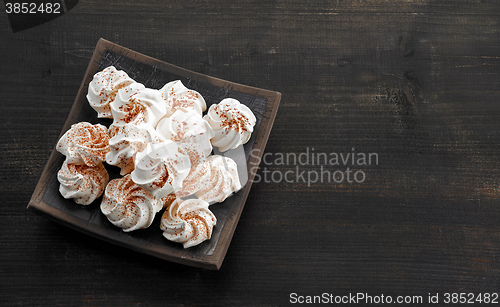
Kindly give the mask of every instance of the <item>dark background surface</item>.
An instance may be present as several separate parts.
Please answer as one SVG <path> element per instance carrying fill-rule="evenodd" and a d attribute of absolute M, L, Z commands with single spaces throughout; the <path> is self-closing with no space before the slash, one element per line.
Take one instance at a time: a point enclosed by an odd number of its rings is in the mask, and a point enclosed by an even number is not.
<path fill-rule="evenodd" d="M 302 1 L 149 1 L 84 1 L 66 14 L 40 26 L 13 34 L 6 13 L 0 12 L 0 87 L 1 162 L 0 283 L 2 305 L 39 305 L 288 305 L 292 291 L 302 295 L 365 293 L 372 295 L 422 295 L 426 302 L 428 294 L 500 292 L 500 168 L 500 1 L 316 1 L 306 4 Z M 96 44 L 100 37 L 169 63 L 226 80 L 282 92 L 281 104 L 266 150 L 267 154 L 315 152 L 378 153 L 377 165 L 355 167 L 367 174 L 364 183 L 317 182 L 310 185 L 295 177 L 289 182 L 254 183 L 221 270 L 209 271 L 170 263 L 114 246 L 78 233 L 25 209 L 64 124 Z M 261 163 L 261 180 L 267 171 L 278 175 L 290 171 L 320 172 L 321 165 L 286 165 Z M 345 170 L 345 166 L 325 166 L 328 171 Z"/>

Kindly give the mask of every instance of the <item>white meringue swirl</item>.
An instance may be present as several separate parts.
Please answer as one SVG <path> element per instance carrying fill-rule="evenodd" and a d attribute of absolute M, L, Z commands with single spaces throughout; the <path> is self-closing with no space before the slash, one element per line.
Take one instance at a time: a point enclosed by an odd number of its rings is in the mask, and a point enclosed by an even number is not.
<path fill-rule="evenodd" d="M 210 107 L 207 114 L 204 117 L 210 125 L 216 134 L 212 139 L 212 145 L 218 147 L 221 152 L 236 148 L 241 145 L 247 143 L 251 136 L 251 134 L 256 123 L 256 118 L 252 111 L 246 106 L 242 104 L 237 100 L 232 98 L 227 98 L 222 100 L 219 104 L 215 104 Z"/>
<path fill-rule="evenodd" d="M 170 140 L 165 140 L 159 143 L 148 143 L 146 149 L 141 152 L 137 153 L 135 163 L 135 168 L 131 175 L 132 180 L 148 191 L 158 199 L 162 198 L 175 191 L 181 189 L 183 180 L 187 177 L 191 167 L 189 157 L 181 152 L 177 144 Z"/>
<path fill-rule="evenodd" d="M 185 197 L 194 194 L 200 199 L 204 200 L 210 203 L 215 202 L 223 202 L 224 200 L 235 192 L 241 189 L 236 163 L 230 158 L 217 155 L 212 155 L 207 158 L 207 160 L 199 165 L 196 169 L 191 171 L 183 183 L 182 189 L 177 191 L 176 192 L 177 197 Z"/>
<path fill-rule="evenodd" d="M 212 151 L 211 139 L 214 135 L 214 133 L 208 122 L 201 117 L 198 113 L 191 111 L 178 110 L 169 117 L 163 118 L 158 124 L 156 129 L 159 134 L 166 139 L 176 142 L 189 157 L 191 162 L 191 167 L 195 167 L 205 159 Z"/>
<path fill-rule="evenodd" d="M 93 167 L 80 164 L 69 164 L 66 159 L 57 174 L 57 178 L 60 184 L 59 189 L 62 196 L 67 199 L 73 199 L 77 204 L 84 205 L 89 205 L 96 199 L 101 196 L 109 180 L 109 175 L 102 162 Z"/>
<path fill-rule="evenodd" d="M 162 204 L 155 199 L 149 192 L 135 184 L 129 174 L 123 177 L 111 180 L 108 184 L 105 190 L 103 199 L 100 206 L 101 211 L 113 225 L 123 229 L 124 233 L 140 229 L 148 228 L 152 223 L 156 214 L 162 209 Z"/>
<path fill-rule="evenodd" d="M 135 158 L 138 152 L 142 151 L 146 148 L 148 143 L 153 142 L 157 143 L 161 141 L 154 128 L 148 124 L 142 123 L 137 124 L 131 123 L 122 125 L 112 124 L 109 129 L 109 133 L 112 137 L 109 141 L 110 151 L 106 156 L 106 161 L 108 164 L 117 166 L 121 169 L 120 173 L 122 176 L 131 173 L 135 167 Z"/>
<path fill-rule="evenodd" d="M 56 146 L 56 149 L 66 157 L 68 163 L 77 164 L 85 164 L 89 166 L 95 166 L 104 161 L 108 152 L 110 151 L 108 129 L 104 126 L 100 124 L 93 125 L 87 122 L 80 122 L 76 124 L 73 124 L 69 130 L 61 137 Z"/>
<path fill-rule="evenodd" d="M 114 66 L 110 66 L 95 74 L 92 81 L 89 84 L 87 98 L 91 107 L 98 112 L 98 118 L 112 118 L 112 112 L 111 114 L 110 104 L 115 98 L 118 90 L 136 82 L 128 76 L 127 73 L 121 70 L 117 70 Z"/>
<path fill-rule="evenodd" d="M 215 216 L 209 209 L 209 204 L 201 199 L 192 199 L 184 200 L 177 198 L 165 211 L 162 216 L 160 227 L 163 232 L 163 236 L 167 239 L 174 242 L 182 243 L 184 248 L 188 248 L 199 244 L 206 240 L 210 239 L 213 231 L 213 228 L 216 224 L 217 220 Z"/>
<path fill-rule="evenodd" d="M 167 111 L 166 116 L 168 117 L 172 115 L 176 110 L 181 109 L 189 110 L 194 111 L 201 116 L 206 109 L 206 103 L 204 99 L 201 94 L 184 86 L 180 80 L 176 80 L 166 84 L 159 90 L 167 106 Z"/>
<path fill-rule="evenodd" d="M 154 89 L 146 88 L 141 84 L 135 83 L 127 87 L 119 90 L 115 100 L 110 104 L 111 110 L 115 124 L 136 123 L 146 123 L 155 127 L 158 122 L 166 113 L 166 105 L 159 91 Z"/>

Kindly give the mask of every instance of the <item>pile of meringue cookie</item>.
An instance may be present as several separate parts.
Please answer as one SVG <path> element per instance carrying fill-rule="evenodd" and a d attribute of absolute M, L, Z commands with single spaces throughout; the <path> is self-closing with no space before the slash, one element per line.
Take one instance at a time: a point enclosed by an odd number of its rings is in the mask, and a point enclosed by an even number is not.
<path fill-rule="evenodd" d="M 112 224 L 127 232 L 150 227 L 157 213 L 165 209 L 161 217 L 160 227 L 166 239 L 183 244 L 184 248 L 197 245 L 211 237 L 216 218 L 209 208 L 212 203 L 219 203 L 241 188 L 236 162 L 227 156 L 212 154 L 213 146 L 222 152 L 234 149 L 249 141 L 256 119 L 250 109 L 235 99 L 227 98 L 211 106 L 205 115 L 206 105 L 204 98 L 197 92 L 187 88 L 178 80 L 167 83 L 160 90 L 148 88 L 129 77 L 125 72 L 110 66 L 95 74 L 89 85 L 87 97 L 89 104 L 98 114 L 98 118 L 108 118 L 114 120 L 110 126 L 85 122 L 74 124 L 59 140 L 56 149 L 66 157 L 57 177 L 60 184 L 59 191 L 64 198 L 72 199 L 79 205 L 89 205 L 103 194 L 100 210 Z M 110 181 L 104 163 L 120 168 L 120 177 Z"/>

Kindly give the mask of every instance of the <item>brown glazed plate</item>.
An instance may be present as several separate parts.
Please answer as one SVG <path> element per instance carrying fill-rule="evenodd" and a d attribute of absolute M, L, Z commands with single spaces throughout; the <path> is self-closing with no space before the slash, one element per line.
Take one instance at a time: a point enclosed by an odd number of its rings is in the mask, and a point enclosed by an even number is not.
<path fill-rule="evenodd" d="M 184 249 L 181 244 L 171 242 L 164 238 L 159 227 L 160 211 L 150 228 L 127 233 L 112 225 L 100 211 L 101 197 L 88 206 L 77 205 L 73 200 L 64 199 L 60 194 L 57 174 L 65 157 L 55 150 L 55 145 L 29 203 L 28 208 L 62 224 L 114 244 L 166 260 L 192 266 L 216 270 L 220 268 L 240 217 L 255 175 L 251 168 L 258 164 L 263 153 L 275 118 L 281 97 L 280 93 L 234 83 L 187 70 L 141 54 L 100 38 L 95 49 L 76 97 L 60 136 L 69 129 L 72 124 L 83 121 L 89 122 L 93 124 L 100 123 L 107 126 L 111 125 L 111 119 L 97 119 L 97 113 L 89 106 L 86 96 L 89 84 L 95 73 L 111 65 L 128 73 L 130 77 L 150 88 L 158 89 L 170 81 L 181 80 L 186 87 L 198 91 L 204 98 L 208 107 L 228 97 L 237 99 L 251 109 L 258 120 L 250 141 L 244 145 L 244 149 L 248 167 L 248 181 L 244 187 L 223 202 L 209 207 L 218 219 L 211 239 L 191 248 Z M 105 164 L 111 179 L 119 177 L 119 169 Z"/>

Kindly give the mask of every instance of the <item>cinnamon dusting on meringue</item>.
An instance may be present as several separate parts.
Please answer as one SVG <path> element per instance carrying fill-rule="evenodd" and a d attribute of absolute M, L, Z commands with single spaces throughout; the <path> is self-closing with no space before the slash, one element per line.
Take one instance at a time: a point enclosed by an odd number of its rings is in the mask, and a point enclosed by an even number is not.
<path fill-rule="evenodd" d="M 60 184 L 59 190 L 62 196 L 67 199 L 72 198 L 77 204 L 84 205 L 89 205 L 96 199 L 101 196 L 109 180 L 109 174 L 101 162 L 95 166 L 90 166 L 82 164 L 70 164 L 65 160 L 62 167 L 57 174 L 57 178 Z"/>
<path fill-rule="evenodd" d="M 222 100 L 219 104 L 215 104 L 210 107 L 207 114 L 204 117 L 216 134 L 211 140 L 213 145 L 219 148 L 221 152 L 236 148 L 239 146 L 248 142 L 253 131 L 253 128 L 256 123 L 256 119 L 252 111 L 246 106 L 242 104 L 237 100 L 232 98 L 227 98 Z"/>
<path fill-rule="evenodd" d="M 68 163 L 79 164 L 85 164 L 89 166 L 95 166 L 105 160 L 106 154 L 110 151 L 108 129 L 104 126 L 99 124 L 93 125 L 87 122 L 82 122 L 72 125 L 70 129 L 64 134 L 58 142 L 56 149 L 64 155 L 68 161 Z"/>
<path fill-rule="evenodd" d="M 102 71 L 95 74 L 92 81 L 90 82 L 87 96 L 90 106 L 98 112 L 98 118 L 112 118 L 110 103 L 114 101 L 118 91 L 123 88 L 135 82 L 135 81 L 128 76 L 124 71 L 118 70 L 113 66 L 109 66 Z"/>
<path fill-rule="evenodd" d="M 184 200 L 177 198 L 165 211 L 162 216 L 160 227 L 163 232 L 163 236 L 167 239 L 171 241 L 183 244 L 184 249 L 197 245 L 206 240 L 210 239 L 212 234 L 213 228 L 216 224 L 217 220 L 215 216 L 209 209 L 209 204 L 205 201 L 198 199 L 192 199 Z"/>
<path fill-rule="evenodd" d="M 157 201 L 151 194 L 139 186 L 131 179 L 130 174 L 120 178 L 111 180 L 106 187 L 103 199 L 100 208 L 102 212 L 112 224 L 123 229 L 126 232 L 147 228 L 151 225 L 157 212 L 162 209 L 162 204 Z"/>

